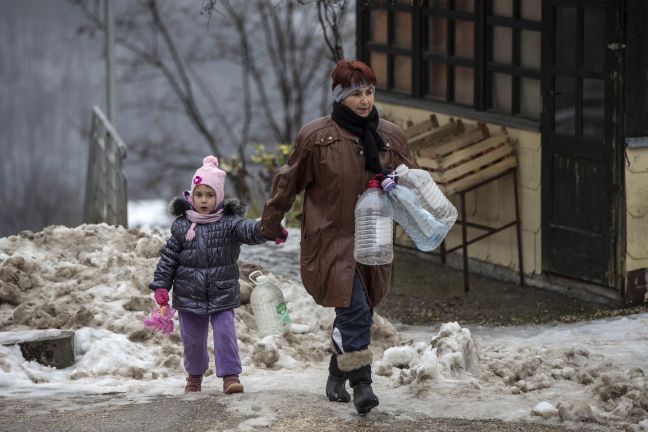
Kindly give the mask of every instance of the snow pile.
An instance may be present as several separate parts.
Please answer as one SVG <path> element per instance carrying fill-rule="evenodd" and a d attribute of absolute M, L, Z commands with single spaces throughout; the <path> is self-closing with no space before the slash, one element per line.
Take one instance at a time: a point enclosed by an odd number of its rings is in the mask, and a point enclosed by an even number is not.
<path fill-rule="evenodd" d="M 397 386 L 414 384 L 414 388 L 418 393 L 428 387 L 427 381 L 455 381 L 460 380 L 469 381 L 480 374 L 479 354 L 469 330 L 461 327 L 457 322 L 442 324 L 440 331 L 429 345 L 421 342 L 389 348 L 385 351 L 382 360 L 376 363 L 376 374 L 391 378 Z"/>
<path fill-rule="evenodd" d="M 647 419 L 638 423 L 635 428 L 632 428 L 636 431 L 648 431 L 648 419 Z"/>
<path fill-rule="evenodd" d="M 546 418 L 550 418 L 558 414 L 558 410 L 551 404 L 545 401 L 538 403 L 533 409 L 531 414 Z"/>
<path fill-rule="evenodd" d="M 105 377 L 118 381 L 122 379 L 149 380 L 182 374 L 182 347 L 177 329 L 169 338 L 144 326 L 142 320 L 155 305 L 148 288 L 159 254 L 159 250 L 169 233 L 158 228 L 149 232 L 105 225 L 82 225 L 76 228 L 51 226 L 38 233 L 26 232 L 0 240 L 0 340 L 17 339 L 21 332 L 31 329 L 75 329 L 76 365 L 64 370 L 53 370 L 33 362 L 24 362 L 17 346 L 0 346 L 0 387 L 19 387 L 37 384 Z M 275 280 L 282 289 L 295 329 L 282 337 L 259 340 L 250 305 L 245 304 L 235 312 L 241 359 L 247 372 L 253 373 L 255 369 L 301 369 L 310 364 L 323 362 L 331 353 L 330 328 L 334 315 L 333 309 L 318 307 L 300 283 L 282 276 L 275 276 Z M 379 355 L 386 348 L 400 342 L 397 332 L 388 321 L 376 315 L 373 347 Z M 241 284 L 249 299 L 250 284 L 246 276 L 259 267 L 241 262 Z"/>
<path fill-rule="evenodd" d="M 643 368 L 648 364 L 648 313 L 621 318 L 552 326 L 528 326 L 508 328 L 475 327 L 471 331 L 455 323 L 444 323 L 436 334 L 427 327 L 401 326 L 401 335 L 411 341 L 387 349 L 380 360 L 374 363 L 376 374 L 389 380 L 392 388 L 401 389 L 424 401 L 432 415 L 465 418 L 499 418 L 509 421 L 539 421 L 576 426 L 584 424 L 603 430 L 642 430 L 648 418 L 648 378 Z"/>
<path fill-rule="evenodd" d="M 494 379 L 501 382 L 513 394 L 522 394 L 552 388 L 570 388 L 582 389 L 590 401 L 576 401 L 556 398 L 554 405 L 546 403 L 556 409 L 543 406 L 534 408 L 533 414 L 545 417 L 557 417 L 563 420 L 604 423 L 610 420 L 628 420 L 635 423 L 648 417 L 648 379 L 641 368 L 625 369 L 607 360 L 601 355 L 594 354 L 582 345 L 551 347 L 529 345 L 518 348 L 514 356 L 508 348 L 483 353 L 489 377 L 485 376 L 485 382 Z"/>

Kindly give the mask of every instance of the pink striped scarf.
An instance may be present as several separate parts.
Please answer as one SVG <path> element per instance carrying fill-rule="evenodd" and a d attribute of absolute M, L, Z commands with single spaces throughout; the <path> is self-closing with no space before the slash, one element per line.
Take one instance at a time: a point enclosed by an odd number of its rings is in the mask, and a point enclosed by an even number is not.
<path fill-rule="evenodd" d="M 185 215 L 192 223 L 185 237 L 188 241 L 192 241 L 195 237 L 195 228 L 196 224 L 204 224 L 219 221 L 223 216 L 223 209 L 216 211 L 218 212 L 207 214 L 202 214 L 196 211 L 192 210 L 186 210 Z"/>

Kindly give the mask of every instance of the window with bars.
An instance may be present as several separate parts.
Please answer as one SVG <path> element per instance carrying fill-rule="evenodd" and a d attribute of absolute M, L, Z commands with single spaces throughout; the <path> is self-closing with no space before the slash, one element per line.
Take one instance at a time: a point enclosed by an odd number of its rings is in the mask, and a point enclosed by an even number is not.
<path fill-rule="evenodd" d="M 368 2 L 358 1 L 358 56 L 369 63 L 377 74 L 379 88 L 387 91 L 521 118 L 540 120 L 542 99 L 540 89 L 541 31 L 541 0 L 375 0 Z"/>
<path fill-rule="evenodd" d="M 405 0 L 399 0 L 391 3 L 389 9 L 382 7 L 368 9 L 369 18 L 368 35 L 366 42 L 368 49 L 368 61 L 372 66 L 376 75 L 378 87 L 408 94 L 412 92 L 413 50 L 413 18 L 411 1 Z"/>

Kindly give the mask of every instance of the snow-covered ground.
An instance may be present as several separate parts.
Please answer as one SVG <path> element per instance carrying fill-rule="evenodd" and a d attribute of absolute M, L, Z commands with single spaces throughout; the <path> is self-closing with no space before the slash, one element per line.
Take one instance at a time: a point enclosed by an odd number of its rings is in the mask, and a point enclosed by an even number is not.
<path fill-rule="evenodd" d="M 648 380 L 643 369 L 648 363 L 648 313 L 621 318 L 573 324 L 505 328 L 463 327 L 461 323 L 447 323 L 439 327 L 411 327 L 377 318 L 373 334 L 375 389 L 381 400 L 380 409 L 396 408 L 406 414 L 475 419 L 494 418 L 516 421 L 598 425 L 601 430 L 648 430 Z M 59 370 L 24 360 L 17 345 L 0 346 L 0 398 L 25 399 L 43 396 L 121 393 L 144 397 L 181 394 L 183 387 L 182 348 L 177 329 L 169 338 L 144 327 L 141 321 L 154 305 L 147 287 L 157 260 L 157 251 L 167 235 L 166 229 L 128 230 L 101 225 L 83 225 L 76 228 L 53 226 L 29 236 L 0 237 L 0 342 L 32 335 L 37 328 L 50 333 L 69 328 L 75 331 L 75 365 Z M 283 290 L 296 329 L 282 337 L 259 338 L 249 304 L 237 310 L 237 331 L 244 370 L 242 378 L 247 394 L 231 406 L 242 410 L 255 393 L 284 390 L 287 382 L 293 390 L 320 391 L 325 380 L 333 310 L 317 307 L 302 287 L 298 279 L 299 232 L 291 229 L 288 243 L 281 247 L 271 244 L 243 248 L 241 260 L 261 265 L 275 275 Z M 215 384 L 209 384 L 206 391 L 220 391 Z"/>

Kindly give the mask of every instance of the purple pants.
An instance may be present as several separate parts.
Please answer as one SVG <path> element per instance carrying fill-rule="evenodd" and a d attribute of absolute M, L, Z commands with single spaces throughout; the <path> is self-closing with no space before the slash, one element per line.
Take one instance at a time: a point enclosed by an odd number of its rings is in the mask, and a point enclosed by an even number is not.
<path fill-rule="evenodd" d="M 231 375 L 240 374 L 242 370 L 238 350 L 234 316 L 234 311 L 230 309 L 213 313 L 209 315 L 201 315 L 179 310 L 180 333 L 182 338 L 184 349 L 184 368 L 189 375 L 202 375 L 208 369 L 209 361 L 207 342 L 210 320 L 212 325 L 216 376 L 220 377 Z"/>

